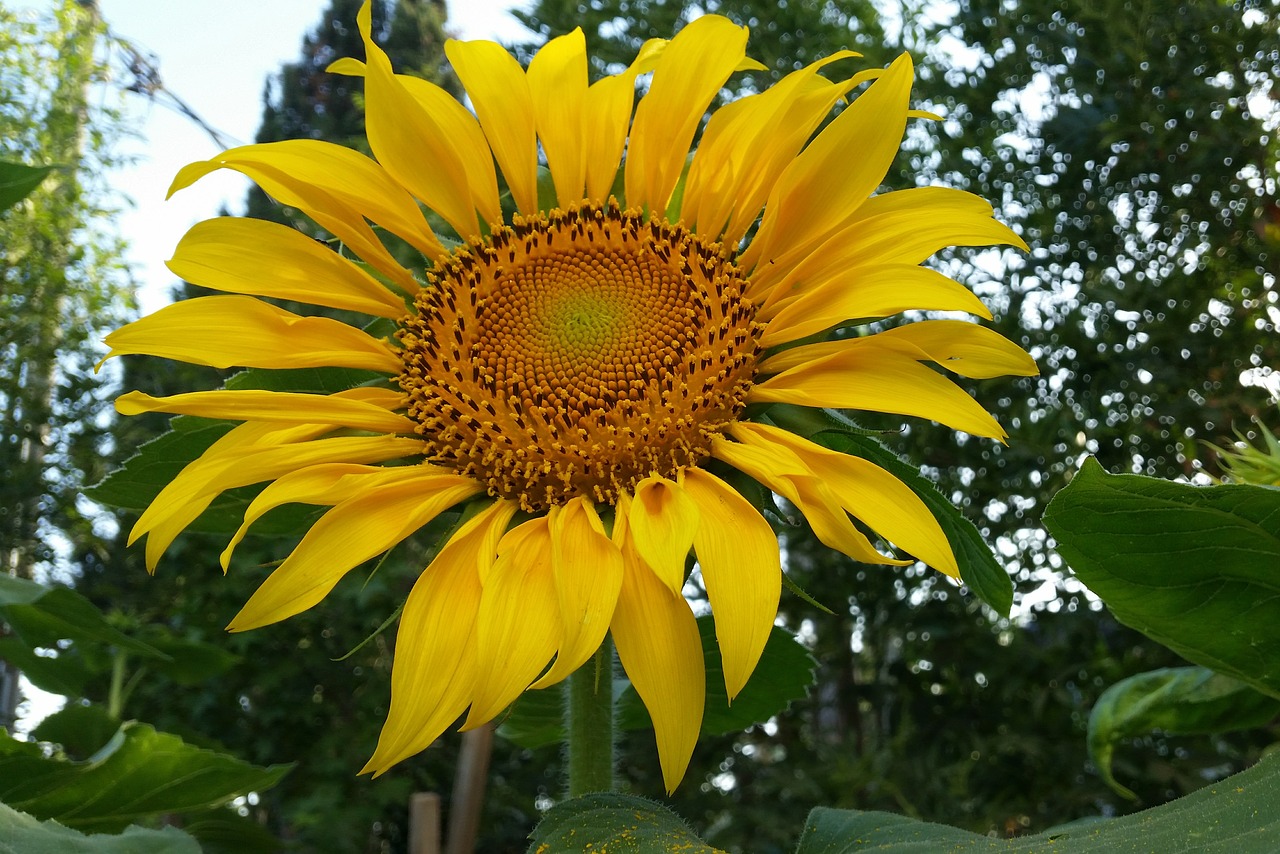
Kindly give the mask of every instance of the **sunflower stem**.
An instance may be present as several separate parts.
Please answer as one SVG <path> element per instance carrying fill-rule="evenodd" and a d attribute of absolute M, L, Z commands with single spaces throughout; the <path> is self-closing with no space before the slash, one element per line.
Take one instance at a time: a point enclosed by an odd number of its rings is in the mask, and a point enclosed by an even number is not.
<path fill-rule="evenodd" d="M 613 681 L 613 648 L 611 639 L 606 637 L 593 659 L 585 664 L 569 677 L 566 684 L 565 723 L 569 797 L 577 797 L 588 793 L 613 791 L 615 763 Z"/>

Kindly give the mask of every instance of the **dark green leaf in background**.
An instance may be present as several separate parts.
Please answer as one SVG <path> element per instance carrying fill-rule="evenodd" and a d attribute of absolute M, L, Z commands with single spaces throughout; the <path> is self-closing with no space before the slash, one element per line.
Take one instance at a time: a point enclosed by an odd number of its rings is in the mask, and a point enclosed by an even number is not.
<path fill-rule="evenodd" d="M 1142 852 L 1146 854 L 1276 854 L 1280 846 L 1280 756 L 1272 755 L 1245 771 L 1172 802 L 1145 811 L 1113 819 L 1082 823 L 1012 840 L 1000 840 L 951 827 L 928 823 L 888 813 L 816 809 L 809 816 L 796 854 L 843 854 L 847 852 L 874 851 L 890 854 L 933 854 L 953 851 L 1019 854 L 1108 854 L 1115 852 Z"/>
<path fill-rule="evenodd" d="M 273 787 L 293 766 L 258 767 L 231 757 L 188 745 L 176 736 L 158 732 L 146 724 L 124 723 L 109 743 L 84 763 L 47 757 L 41 744 L 17 741 L 0 732 L 0 800 L 22 811 L 87 832 L 117 832 L 135 822 L 154 815 L 220 805 L 240 795 Z"/>
<path fill-rule="evenodd" d="M 1135 675 L 1111 686 L 1095 703 L 1089 719 L 1088 740 L 1090 755 L 1108 785 L 1128 797 L 1136 797 L 1131 791 L 1117 782 L 1112 774 L 1111 761 L 1115 746 L 1133 737 L 1145 735 L 1156 729 L 1175 735 L 1209 734 L 1263 726 L 1280 714 L 1280 699 L 1261 693 L 1243 682 L 1201 667 L 1166 668 Z"/>
<path fill-rule="evenodd" d="M 773 627 L 759 662 L 746 685 L 730 705 L 726 694 L 721 653 L 715 635 L 714 619 L 710 616 L 702 616 L 697 621 L 706 667 L 706 702 L 701 732 L 705 735 L 716 735 L 741 731 L 754 724 L 762 723 L 783 712 L 792 702 L 803 698 L 813 681 L 814 661 L 806 649 L 785 629 Z M 619 700 L 618 720 L 623 729 L 641 729 L 651 726 L 648 713 L 634 688 L 628 686 Z"/>
<path fill-rule="evenodd" d="M 32 167 L 19 163 L 0 160 L 0 213 L 16 204 L 35 190 L 56 167 L 50 166 Z"/>
<path fill-rule="evenodd" d="M 0 614 L 29 647 L 54 647 L 59 640 L 70 640 L 114 646 L 151 658 L 166 659 L 166 655 L 153 647 L 116 629 L 97 608 L 84 597 L 70 588 L 58 586 L 47 587 L 28 580 L 0 574 Z"/>
<path fill-rule="evenodd" d="M 0 659 L 8 662 L 18 668 L 34 686 L 49 693 L 75 697 L 82 696 L 91 674 L 84 661 L 77 656 L 60 654 L 55 656 L 37 654 L 33 646 L 16 637 L 0 638 Z"/>
<path fill-rule="evenodd" d="M 547 812 L 532 834 L 528 854 L 551 854 L 555 852 L 610 852 L 614 854 L 650 854 L 654 852 L 683 852 L 687 854 L 715 854 L 718 850 L 702 842 L 679 816 L 657 803 L 633 796 L 611 793 L 599 793 L 578 798 L 557 805 Z"/>
<path fill-rule="evenodd" d="M 1246 485 L 1199 487 L 1132 475 L 1108 475 L 1094 459 L 1088 459 L 1070 484 L 1058 493 L 1045 513 L 1044 524 L 1057 541 L 1060 553 L 1080 580 L 1105 602 L 1116 618 L 1195 663 L 1233 676 L 1272 696 L 1280 697 L 1280 489 Z"/>
<path fill-rule="evenodd" d="M 917 467 L 906 462 L 856 425 L 834 411 L 779 404 L 768 409 L 768 417 L 777 424 L 825 447 L 864 458 L 888 471 L 911 488 L 923 501 L 940 525 L 955 555 L 963 582 L 984 602 L 1002 616 L 1008 616 L 1013 602 L 1013 583 L 1009 574 L 994 556 L 981 533 L 950 499 L 939 492 L 937 486 L 920 472 Z"/>
<path fill-rule="evenodd" d="M 0 854 L 201 854 L 201 848 L 194 839 L 176 828 L 168 827 L 159 830 L 131 827 L 119 835 L 94 834 L 88 836 L 52 821 L 42 821 L 0 803 Z"/>
<path fill-rule="evenodd" d="M 731 704 L 727 701 L 721 654 L 715 638 L 714 622 L 712 616 L 702 616 L 697 621 L 706 667 L 706 703 L 701 732 L 707 736 L 741 731 L 754 724 L 766 721 L 785 710 L 791 702 L 803 698 L 813 681 L 814 660 L 786 629 L 774 627 L 757 666 L 747 684 Z M 538 690 L 523 694 L 497 730 L 500 735 L 524 747 L 534 748 L 563 741 L 563 699 L 559 690 Z M 629 682 L 619 679 L 614 687 L 618 702 L 617 726 L 623 730 L 640 730 L 652 727 L 647 710 Z"/>

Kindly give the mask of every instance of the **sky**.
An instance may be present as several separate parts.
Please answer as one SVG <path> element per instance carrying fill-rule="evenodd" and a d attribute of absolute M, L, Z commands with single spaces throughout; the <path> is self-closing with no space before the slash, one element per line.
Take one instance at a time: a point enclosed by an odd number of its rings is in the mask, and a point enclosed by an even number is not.
<path fill-rule="evenodd" d="M 285 63 L 298 59 L 302 36 L 319 22 L 329 0 L 218 0 L 214 3 L 198 3 L 187 0 L 98 0 L 100 11 L 113 35 L 130 43 L 158 67 L 163 85 L 233 144 L 252 142 L 261 116 L 264 82 Z M 215 156 L 223 149 L 193 121 L 168 106 L 131 94 L 126 105 L 137 137 L 121 144 L 120 153 L 136 161 L 112 175 L 109 182 L 131 200 L 132 207 L 119 218 L 119 233 L 127 241 L 144 314 L 164 305 L 176 280 L 164 265 L 181 236 L 195 222 L 214 216 L 224 204 L 232 213 L 241 213 L 248 181 L 227 169 L 212 174 L 166 201 L 165 196 L 172 178 L 183 165 Z M 520 0 L 448 0 L 448 32 L 459 38 L 492 38 L 501 41 L 521 41 L 529 34 L 506 10 L 525 3 Z M 50 11 L 55 0 L 2 0 L 10 8 Z"/>

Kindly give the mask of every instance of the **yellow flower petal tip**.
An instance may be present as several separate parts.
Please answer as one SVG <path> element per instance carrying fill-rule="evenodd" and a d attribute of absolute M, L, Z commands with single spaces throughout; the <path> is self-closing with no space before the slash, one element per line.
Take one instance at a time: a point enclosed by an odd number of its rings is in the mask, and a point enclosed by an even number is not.
<path fill-rule="evenodd" d="M 240 172 L 333 237 L 327 245 L 275 222 L 221 218 L 191 228 L 169 263 L 176 274 L 219 293 L 170 305 L 107 336 L 108 357 L 144 354 L 218 368 L 340 369 L 381 378 L 337 393 L 232 389 L 158 397 L 130 391 L 115 402 L 121 415 L 163 412 L 240 422 L 167 483 L 129 536 L 146 539 L 147 568 L 226 491 L 264 484 L 219 559 L 225 571 L 240 541 L 264 515 L 288 503 L 313 507 L 315 520 L 227 627 L 234 633 L 273 623 L 317 605 L 348 572 L 380 558 L 445 514 L 460 520 L 424 572 L 414 568 L 397 638 L 389 716 L 364 772 L 376 776 L 425 748 L 465 713 L 464 729 L 487 723 L 528 689 L 554 685 L 593 656 L 607 633 L 652 720 L 665 788 L 674 790 L 688 770 L 705 709 L 705 667 L 696 619 L 682 592 L 693 560 L 701 567 L 731 699 L 754 672 L 776 618 L 783 577 L 778 543 L 764 516 L 722 477 L 731 468 L 795 504 L 822 541 L 858 560 L 903 565 L 890 546 L 956 578 L 962 572 L 936 519 L 905 483 L 866 460 L 821 447 L 754 417 L 753 403 L 839 408 L 925 419 L 1003 442 L 1007 436 L 991 415 L 943 372 L 974 379 L 1037 373 L 1030 355 L 988 328 L 958 320 L 905 322 L 874 334 L 787 346 L 854 321 L 945 310 L 988 320 L 992 315 L 966 287 L 923 263 L 950 245 L 1027 247 L 978 197 L 941 187 L 879 193 L 911 117 L 934 117 L 911 106 L 912 61 L 904 54 L 885 69 L 837 73 L 854 54 L 845 50 L 794 71 L 759 93 L 710 109 L 736 72 L 766 70 L 748 55 L 748 31 L 715 14 L 696 18 L 670 40 L 651 40 L 621 73 L 590 82 L 586 36 L 579 30 L 548 42 L 525 67 L 496 43 L 451 41 L 446 48 L 475 112 L 433 83 L 397 72 L 373 36 L 370 2 L 356 16 L 367 57 L 335 59 L 328 71 L 363 79 L 370 155 L 313 139 L 242 146 L 180 170 L 169 195 L 222 168 Z M 551 174 L 556 206 L 539 205 L 539 163 Z M 499 185 L 509 187 L 519 213 L 504 216 Z M 286 312 L 271 300 L 306 301 L 316 311 Z M 381 339 L 362 330 L 374 318 L 395 334 Z M 636 78 L 653 73 L 641 96 Z"/>

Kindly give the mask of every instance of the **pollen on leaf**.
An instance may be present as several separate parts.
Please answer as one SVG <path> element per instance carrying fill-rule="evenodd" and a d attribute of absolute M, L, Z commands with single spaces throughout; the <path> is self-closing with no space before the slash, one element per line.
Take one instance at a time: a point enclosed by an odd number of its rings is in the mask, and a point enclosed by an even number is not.
<path fill-rule="evenodd" d="M 496 226 L 488 239 L 463 246 L 427 274 L 428 282 L 399 331 L 404 367 L 398 381 L 409 397 L 409 413 L 429 447 L 428 459 L 484 481 L 492 495 L 515 500 L 530 513 L 583 496 L 608 504 L 649 474 L 670 476 L 709 457 L 711 441 L 740 416 L 754 375 L 763 325 L 755 322 L 755 307 L 745 296 L 745 277 L 721 245 L 704 241 L 680 225 L 623 210 L 612 200 L 605 206 L 588 205 L 515 219 L 511 226 Z"/>

